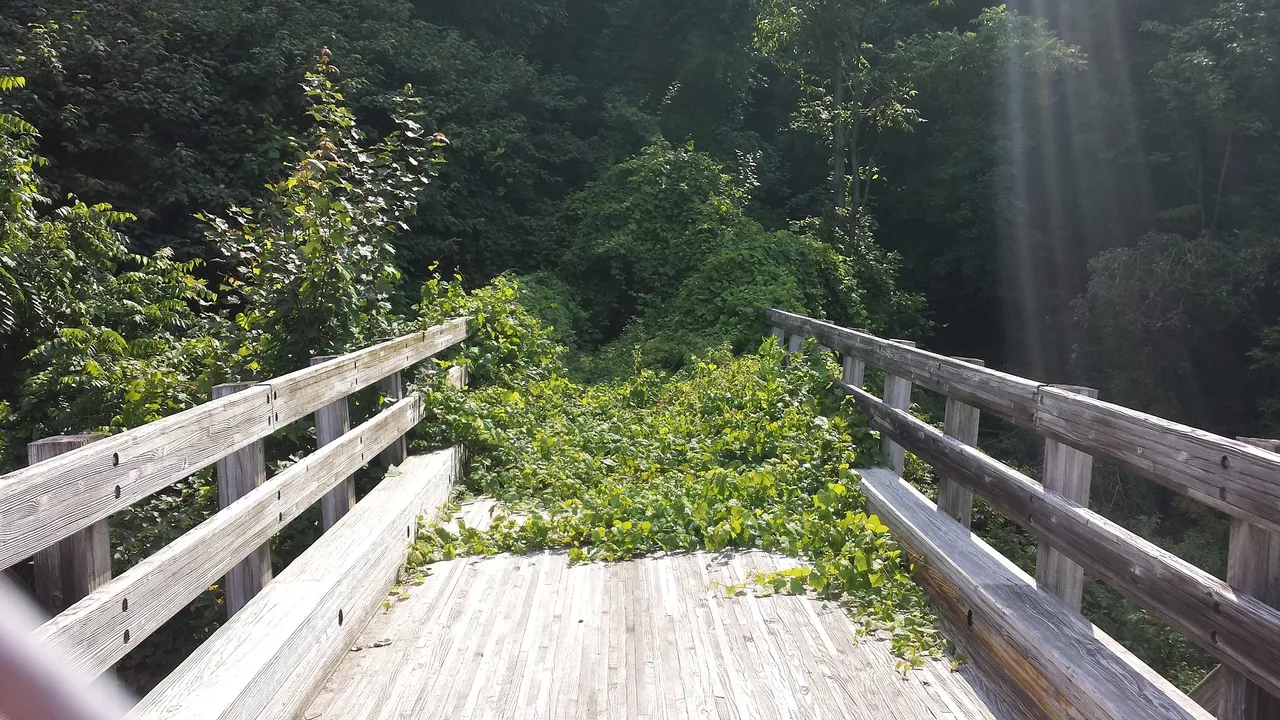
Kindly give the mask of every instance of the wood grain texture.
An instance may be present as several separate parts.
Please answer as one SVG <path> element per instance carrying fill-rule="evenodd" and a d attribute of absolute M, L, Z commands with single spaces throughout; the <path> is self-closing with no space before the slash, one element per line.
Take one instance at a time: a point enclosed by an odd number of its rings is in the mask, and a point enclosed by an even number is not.
<path fill-rule="evenodd" d="M 36 554 L 34 558 L 34 591 L 37 601 L 47 613 L 56 614 L 111 579 L 111 552 L 109 526 L 107 520 L 100 520 Z M 103 434 L 83 434 L 49 437 L 27 444 L 29 464 L 42 462 L 105 439 Z"/>
<path fill-rule="evenodd" d="M 823 344 L 927 388 L 959 400 L 1126 469 L 1233 516 L 1242 518 L 1275 532 L 1280 532 L 1280 456 L 1241 442 L 1108 403 L 915 348 L 908 348 L 872 335 L 782 311 L 767 310 L 766 321 L 785 330 L 818 338 Z"/>
<path fill-rule="evenodd" d="M 858 358 L 846 354 L 842 359 L 842 381 L 857 387 L 862 387 L 865 382 L 865 370 L 866 366 L 865 362 Z"/>
<path fill-rule="evenodd" d="M 909 379 L 886 372 L 884 379 L 883 394 L 884 401 L 888 406 L 904 410 L 910 410 L 912 385 Z M 886 434 L 882 439 L 882 448 L 890 466 L 900 473 L 905 472 L 905 449 Z M 895 343 L 908 347 L 913 347 L 916 343 L 905 341 L 895 341 Z"/>
<path fill-rule="evenodd" d="M 980 657 L 1017 685 L 1035 717 L 1109 719 L 1119 720 L 1194 718 L 1205 720 L 1213 716 L 1060 601 L 1036 589 L 1033 581 L 960 524 L 935 510 L 930 500 L 886 468 L 860 470 L 869 505 L 920 564 L 929 569 L 920 579 L 955 624 L 963 628 L 967 640 L 981 647 Z"/>
<path fill-rule="evenodd" d="M 915 384 L 960 400 L 1011 422 L 1025 426 L 1033 425 L 1037 406 L 1036 395 L 1039 383 L 1006 373 L 975 366 L 962 360 L 891 342 L 862 331 L 846 329 L 829 323 L 778 310 L 766 310 L 767 322 L 788 331 L 818 338 L 823 344 L 841 353 L 862 359 L 868 364 L 909 380 Z"/>
<path fill-rule="evenodd" d="M 1188 694 L 1198 704 L 1216 715 L 1219 709 L 1222 672 L 1222 666 L 1220 665 L 1211 670 Z"/>
<path fill-rule="evenodd" d="M 154 718 L 294 718 L 301 715 L 335 666 L 342 660 L 385 597 L 407 555 L 408 540 L 421 513 L 431 514 L 448 499 L 454 468 L 453 449 L 408 459 L 389 480 L 380 484 L 245 607 L 139 703 L 128 718 Z"/>
<path fill-rule="evenodd" d="M 59 650 L 71 666 L 91 673 L 100 672 L 122 657 L 236 564 L 259 547 L 320 498 L 341 479 L 371 460 L 377 452 L 414 426 L 423 417 L 420 397 L 413 394 L 330 444 L 289 467 L 43 625 L 35 636 Z"/>
<path fill-rule="evenodd" d="M 259 440 L 216 462 L 219 509 L 224 509 L 266 481 L 265 449 L 263 441 Z M 254 550 L 243 560 L 230 569 L 224 577 L 224 593 L 227 616 L 232 616 L 265 586 L 272 577 L 270 545 L 269 540 Z M 211 391 L 214 400 L 251 388 L 253 383 L 232 383 L 215 386 Z"/>
<path fill-rule="evenodd" d="M 981 412 L 978 408 L 966 404 L 954 398 L 946 398 L 943 430 L 945 434 L 965 444 L 977 447 Z M 938 510 L 949 515 L 966 527 L 970 527 L 973 507 L 973 495 L 970 489 L 944 475 L 939 478 L 937 505 Z M 960 358 L 965 361 L 981 367 L 986 363 L 980 359 Z"/>
<path fill-rule="evenodd" d="M 315 425 L 317 449 L 335 441 L 351 429 L 349 397 L 345 396 L 318 409 L 315 414 Z M 330 490 L 321 500 L 322 530 L 326 531 L 330 528 L 355 505 L 356 499 L 354 474 L 345 478 Z M 321 365 L 337 358 L 337 356 L 319 356 L 311 359 L 312 366 Z"/>
<path fill-rule="evenodd" d="M 722 588 L 749 582 L 750 574 L 796 567 L 793 559 L 753 551 L 656 556 L 620 563 L 571 564 L 561 551 L 436 563 L 423 585 L 409 588 L 409 599 L 377 613 L 302 717 L 335 719 L 608 718 L 617 720 L 674 718 L 892 718 L 904 720 L 983 720 L 1014 717 L 972 665 L 952 673 L 945 662 L 933 660 L 902 678 L 886 640 L 854 637 L 855 626 L 840 605 L 805 596 L 758 597 L 750 591 L 734 597 Z"/>
<path fill-rule="evenodd" d="M 403 398 L 404 394 L 402 373 L 397 372 L 377 382 L 378 388 L 386 404 L 392 404 Z M 400 464 L 408 457 L 407 440 L 404 436 L 379 453 L 379 465 L 384 468 L 390 468 Z"/>
<path fill-rule="evenodd" d="M 1235 592 L 1228 584 L 1091 511 L 1043 488 L 1039 483 L 985 455 L 948 437 L 903 411 L 891 408 L 863 390 L 842 386 L 869 417 L 873 428 L 890 434 L 924 460 L 974 490 L 998 510 L 1085 568 L 1090 575 L 1103 581 L 1164 620 L 1209 652 L 1271 691 L 1280 688 L 1280 612 L 1253 598 Z"/>
<path fill-rule="evenodd" d="M 1092 475 L 1093 458 L 1087 454 L 1048 437 L 1045 441 L 1043 483 L 1046 490 L 1054 492 L 1083 507 L 1088 507 Z M 1047 543 L 1041 542 L 1037 544 L 1036 579 L 1038 587 L 1061 600 L 1070 608 L 1079 613 L 1082 605 L 1084 573 L 1082 568 Z M 1097 399 L 1098 393 L 1096 389 L 1074 386 L 1054 386 L 1059 389 Z"/>
<path fill-rule="evenodd" d="M 203 468 L 335 400 L 371 384 L 390 373 L 420 361 L 464 339 L 468 330 L 465 317 L 368 348 L 322 365 L 300 370 L 228 397 L 192 408 L 36 465 L 0 476 L 0 568 L 9 566 Z"/>

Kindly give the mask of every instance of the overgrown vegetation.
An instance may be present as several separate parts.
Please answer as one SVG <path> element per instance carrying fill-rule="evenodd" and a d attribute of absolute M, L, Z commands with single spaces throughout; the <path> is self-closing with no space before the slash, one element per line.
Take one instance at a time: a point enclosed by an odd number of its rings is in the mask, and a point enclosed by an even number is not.
<path fill-rule="evenodd" d="M 422 529 L 409 559 L 415 566 L 461 555 L 565 548 L 573 561 L 618 561 L 649 553 L 754 548 L 805 558 L 812 566 L 755 579 L 769 591 L 813 592 L 844 602 L 867 630 L 887 632 L 907 667 L 941 650 L 942 643 L 922 592 L 910 579 L 905 559 L 875 515 L 867 515 L 854 467 L 876 457 L 875 441 L 863 418 L 851 412 L 834 389 L 840 370 L 830 356 L 789 359 L 771 338 L 756 350 L 736 356 L 726 348 L 708 354 L 670 377 L 642 367 L 637 354 L 634 374 L 623 380 L 584 385 L 567 378 L 546 329 L 517 303 L 517 291 L 506 282 L 462 297 L 454 284 L 435 281 L 428 302 L 480 317 L 475 336 L 464 344 L 462 354 L 476 365 L 474 389 L 433 388 L 428 397 L 439 444 L 465 443 L 473 456 L 467 486 L 503 502 L 489 530 L 462 527 L 458 536 L 436 523 Z"/>
<path fill-rule="evenodd" d="M 734 527 L 725 494 L 710 498 L 704 525 L 663 530 L 632 507 L 611 517 L 632 525 L 625 539 L 590 514 L 611 512 L 609 488 L 677 487 L 687 500 L 730 480 L 706 477 L 716 463 L 751 497 L 758 474 L 790 469 L 809 441 L 748 453 L 746 447 L 692 447 L 712 423 L 680 394 L 711 402 L 729 377 L 764 383 L 775 420 L 798 432 L 806 421 L 828 418 L 817 438 L 848 434 L 860 445 L 859 426 L 818 389 L 829 369 L 774 366 L 774 355 L 756 352 L 769 305 L 816 314 L 1048 381 L 1097 386 L 1103 397 L 1228 435 L 1271 436 L 1280 430 L 1280 298 L 1275 271 L 1275 219 L 1280 218 L 1278 0 L 1126 0 L 1035 5 L 1035 15 L 974 0 L 494 0 L 483 11 L 445 0 L 11 0 L 0 18 L 0 471 L 23 463 L 23 445 L 37 436 L 90 430 L 116 432 L 191 406 L 223 380 L 262 378 L 423 322 L 493 307 L 467 352 L 479 388 L 474 405 L 456 407 L 475 427 L 450 426 L 488 450 L 476 458 L 478 480 L 546 517 L 547 543 L 578 547 L 595 558 L 662 548 L 783 542 L 796 552 L 835 553 L 840 539 L 785 532 L 758 518 Z M 1124 473 L 1100 473 L 1095 505 L 1119 521 L 1213 571 L 1225 553 L 1222 520 Z M 206 516 L 213 505 L 206 472 L 112 521 L 122 569 Z M 1206 658 L 1115 596 L 1091 587 L 1087 607 L 1094 620 L 1185 687 L 1207 666 Z M 149 661 L 161 668 L 216 626 L 216 590 L 121 666 L 126 676 Z M 846 483 L 832 454 L 819 469 L 789 470 L 773 479 L 795 518 L 819 511 L 803 498 Z M 1034 472 L 1039 447 L 1004 427 L 985 431 L 983 449 Z M 295 426 L 270 442 L 278 468 L 310 446 L 309 428 Z M 1027 538 L 1002 520 L 980 526 L 1013 557 L 1026 557 Z M 310 516 L 276 544 L 280 562 L 299 553 L 314 532 Z M 506 526 L 485 541 L 515 547 L 533 530 Z M 606 412 L 628 424 L 588 438 Z M 570 452 L 546 465 L 539 443 L 554 443 Z M 871 601 L 837 584 L 865 614 L 879 612 Z M 584 505 L 570 511 L 556 505 L 580 489 Z M 534 334 L 520 303 L 547 326 Z M 557 432 L 519 431 L 515 418 Z M 747 425 L 763 444 L 775 429 Z M 573 396 L 541 406 L 554 390 Z M 542 485 L 515 472 L 534 467 Z"/>

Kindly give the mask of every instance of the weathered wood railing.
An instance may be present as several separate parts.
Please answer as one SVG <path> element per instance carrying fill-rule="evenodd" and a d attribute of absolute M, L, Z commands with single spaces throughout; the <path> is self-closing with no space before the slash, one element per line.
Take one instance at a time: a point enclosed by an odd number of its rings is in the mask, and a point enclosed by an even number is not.
<path fill-rule="evenodd" d="M 337 357 L 325 358 L 307 368 L 266 382 L 218 388 L 212 401 L 122 434 L 70 445 L 79 447 L 0 477 L 0 568 L 9 567 L 53 546 L 60 559 L 104 551 L 105 532 L 86 541 L 85 530 L 100 526 L 109 516 L 216 462 L 224 495 L 218 513 L 117 577 L 79 578 L 79 587 L 62 584 L 64 610 L 37 629 L 38 638 L 59 651 L 70 666 L 90 676 L 105 671 L 232 568 L 228 611 L 234 614 L 259 592 L 258 619 L 284 606 L 262 599 L 270 593 L 297 610 L 297 617 L 272 618 L 276 653 L 291 643 L 305 643 L 318 657 L 296 656 L 289 661 L 320 667 L 325 652 L 336 653 L 342 639 L 333 633 L 328 643 L 280 634 L 282 627 L 303 628 L 318 619 L 301 610 L 306 601 L 289 591 L 320 592 L 334 605 L 338 625 L 362 625 L 392 581 L 417 514 L 442 486 L 428 480 L 457 473 L 455 450 L 428 455 L 418 481 L 383 483 L 353 510 L 352 474 L 378 456 L 398 464 L 404 461 L 403 438 L 424 416 L 419 394 L 402 397 L 400 372 L 464 340 L 468 321 L 462 318 Z M 270 538 L 310 506 L 337 493 L 347 502 L 325 502 L 325 536 L 272 582 L 265 550 Z M 266 480 L 261 441 L 282 427 L 316 412 L 319 450 Z M 377 383 L 389 390 L 393 403 L 353 430 L 342 421 L 350 394 Z M 277 713 L 240 701 L 238 712 L 245 717 L 266 717 Z M 232 634 L 252 621 L 237 613 L 223 629 Z M 451 370 L 451 382 L 466 382 L 461 367 Z M 60 576 L 72 579 L 78 573 L 63 566 Z M 241 667 L 240 679 L 258 679 Z M 325 412 L 339 420 L 326 424 Z M 226 687 L 208 691 L 228 695 Z"/>
<path fill-rule="evenodd" d="M 1223 662 L 1211 709 L 1221 718 L 1259 718 L 1268 710 L 1265 692 L 1280 696 L 1280 611 L 1269 605 L 1280 590 L 1280 454 L 1099 400 L 1089 389 L 1048 385 L 795 314 L 771 309 L 766 317 L 776 337 L 811 338 L 844 356 L 844 389 L 888 443 L 899 444 L 933 466 L 942 481 L 936 512 L 919 513 L 925 498 L 900 480 L 875 471 L 863 473 L 868 500 L 921 562 L 918 575 L 938 601 L 943 617 L 970 646 L 972 656 L 1009 680 L 1031 713 L 1047 717 L 1211 717 L 1093 626 L 1072 619 L 1079 610 L 1083 571 L 1103 581 L 1166 622 Z M 1103 459 L 1230 515 L 1233 523 L 1227 583 L 1087 509 L 1091 457 Z M 967 531 L 973 492 L 1036 536 L 1041 543 L 1035 583 Z M 976 449 L 978 414 L 986 412 L 1046 437 L 1044 485 L 981 453 Z M 948 399 L 943 432 L 908 413 L 912 383 L 940 393 Z M 861 387 L 866 364 L 885 372 L 885 398 L 876 398 Z M 901 473 L 901 461 L 891 455 L 894 470 Z M 1040 588 L 1033 594 L 1024 591 L 1023 584 Z"/>

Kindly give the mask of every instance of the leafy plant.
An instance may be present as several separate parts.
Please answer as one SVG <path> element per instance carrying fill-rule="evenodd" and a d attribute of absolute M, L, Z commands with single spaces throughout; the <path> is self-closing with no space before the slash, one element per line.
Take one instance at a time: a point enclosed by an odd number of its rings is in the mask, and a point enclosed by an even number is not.
<path fill-rule="evenodd" d="M 419 102 L 408 86 L 396 101 L 397 130 L 370 144 L 335 83 L 337 72 L 326 49 L 303 83 L 315 125 L 307 139 L 289 141 L 298 157 L 290 176 L 267 187 L 268 198 L 257 207 L 233 208 L 229 219 L 205 216 L 211 232 L 237 267 L 226 288 L 245 305 L 234 321 L 243 332 L 238 351 L 248 371 L 284 372 L 305 365 L 311 356 L 347 351 L 393 331 L 391 299 L 401 274 L 393 261 L 392 234 L 409 229 L 405 220 L 417 210 L 420 194 L 433 177 L 447 139 L 441 134 L 427 135 Z"/>

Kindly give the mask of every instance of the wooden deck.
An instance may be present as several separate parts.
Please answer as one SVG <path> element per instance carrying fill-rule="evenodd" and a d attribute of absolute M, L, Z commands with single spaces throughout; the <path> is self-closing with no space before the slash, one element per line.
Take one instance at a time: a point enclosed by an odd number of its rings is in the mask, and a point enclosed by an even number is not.
<path fill-rule="evenodd" d="M 745 582 L 750 572 L 794 567 L 794 560 L 759 552 L 674 555 L 621 563 L 570 565 L 564 553 L 548 552 L 531 555 L 458 560 L 437 564 L 423 586 L 411 588 L 410 598 L 375 616 L 304 716 L 309 720 L 332 718 L 848 718 L 954 719 L 1014 717 L 1006 711 L 993 711 L 995 694 L 970 665 L 952 673 L 948 664 L 937 660 L 903 678 L 885 640 L 854 638 L 854 625 L 841 607 L 806 596 L 728 596 L 722 586 Z"/>

